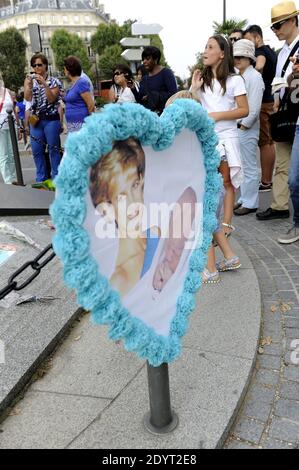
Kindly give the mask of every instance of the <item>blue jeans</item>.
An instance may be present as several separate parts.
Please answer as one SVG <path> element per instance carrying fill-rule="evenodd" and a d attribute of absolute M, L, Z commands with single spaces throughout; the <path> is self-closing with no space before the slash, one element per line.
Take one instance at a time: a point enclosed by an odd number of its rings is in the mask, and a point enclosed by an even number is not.
<path fill-rule="evenodd" d="M 52 121 L 40 120 L 35 127 L 30 126 L 31 144 L 33 156 L 37 171 L 36 178 L 37 183 L 47 180 L 49 176 L 48 173 L 45 156 L 46 144 L 48 145 L 51 167 L 51 176 L 53 180 L 58 175 L 58 169 L 61 159 L 59 148 L 60 148 L 60 133 L 61 127 L 60 120 Z"/>
<path fill-rule="evenodd" d="M 299 228 L 299 124 L 296 128 L 295 138 L 292 149 L 290 168 L 289 177 L 289 186 L 291 194 L 291 197 L 294 209 L 294 220 L 295 226 Z"/>

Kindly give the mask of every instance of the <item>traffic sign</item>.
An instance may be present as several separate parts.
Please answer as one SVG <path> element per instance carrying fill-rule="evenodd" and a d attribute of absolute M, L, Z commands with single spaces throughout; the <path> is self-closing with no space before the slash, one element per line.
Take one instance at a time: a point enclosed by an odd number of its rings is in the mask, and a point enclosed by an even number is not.
<path fill-rule="evenodd" d="M 142 60 L 142 50 L 140 49 L 127 49 L 120 55 L 124 58 L 129 61 L 134 62 L 138 62 Z"/>
<path fill-rule="evenodd" d="M 132 34 L 135 35 L 153 35 L 158 34 L 162 31 L 163 27 L 161 25 L 157 24 L 148 24 L 136 23 L 136 22 L 132 24 Z"/>
<path fill-rule="evenodd" d="M 150 38 L 141 38 L 127 37 L 129 38 L 124 38 L 120 40 L 120 44 L 125 47 L 143 47 L 150 46 Z"/>

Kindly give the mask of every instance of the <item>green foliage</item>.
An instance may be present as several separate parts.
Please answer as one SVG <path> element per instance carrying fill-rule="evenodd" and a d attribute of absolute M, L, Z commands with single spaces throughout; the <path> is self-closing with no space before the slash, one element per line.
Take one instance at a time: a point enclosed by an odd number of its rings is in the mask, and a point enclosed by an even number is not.
<path fill-rule="evenodd" d="M 113 71 L 116 65 L 123 63 L 128 65 L 128 63 L 121 55 L 123 48 L 119 45 L 113 45 L 105 48 L 104 53 L 99 57 L 99 61 L 100 77 L 102 79 L 111 79 Z"/>
<path fill-rule="evenodd" d="M 83 69 L 85 73 L 89 73 L 91 68 L 91 63 L 88 57 L 87 51 L 83 41 L 75 34 L 70 33 L 63 29 L 59 29 L 54 32 L 50 43 L 54 54 L 56 66 L 59 71 L 63 73 L 64 64 L 64 60 L 68 55 L 73 55 L 79 58 L 81 62 Z"/>
<path fill-rule="evenodd" d="M 23 84 L 25 75 L 26 59 L 26 49 L 27 45 L 23 37 L 16 28 L 12 27 L 0 33 L 0 71 L 6 87 L 16 92 Z"/>
<path fill-rule="evenodd" d="M 100 96 L 98 96 L 95 98 L 96 106 L 97 108 L 101 108 L 105 106 L 109 101 L 104 98 Z"/>
<path fill-rule="evenodd" d="M 196 56 L 196 63 L 192 66 L 189 67 L 190 76 L 187 82 L 188 84 L 188 88 L 190 88 L 194 71 L 198 69 L 202 71 L 204 69 L 203 60 L 203 53 L 198 53 Z"/>
<path fill-rule="evenodd" d="M 216 34 L 223 34 L 229 36 L 234 29 L 240 29 L 244 30 L 248 22 L 248 20 L 241 20 L 234 18 L 226 20 L 224 23 L 221 23 L 213 22 L 213 27 L 215 35 Z"/>
<path fill-rule="evenodd" d="M 127 61 L 121 57 L 121 54 L 124 50 L 120 44 L 120 40 L 125 37 L 132 37 L 131 28 L 132 25 L 136 20 L 129 19 L 121 26 L 116 23 L 113 23 L 109 25 L 103 24 L 99 25 L 96 33 L 91 37 L 91 46 L 94 52 L 99 55 L 99 64 L 101 79 L 110 78 L 114 67 L 119 63 L 127 63 Z M 162 41 L 159 35 L 154 35 L 146 36 L 143 37 L 149 37 L 151 41 L 151 45 L 158 47 L 161 51 L 162 55 L 161 60 L 161 65 L 167 66 L 164 54 L 164 49 Z"/>
<path fill-rule="evenodd" d="M 177 83 L 178 87 L 178 91 L 181 91 L 185 89 L 184 82 L 181 78 L 182 77 L 176 76 L 175 76 Z"/>

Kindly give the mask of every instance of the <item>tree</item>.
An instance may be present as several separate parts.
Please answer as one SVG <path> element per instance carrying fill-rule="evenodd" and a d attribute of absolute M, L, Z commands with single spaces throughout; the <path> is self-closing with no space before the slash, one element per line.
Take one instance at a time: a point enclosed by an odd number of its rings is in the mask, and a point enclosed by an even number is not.
<path fill-rule="evenodd" d="M 87 73 L 89 73 L 91 68 L 91 63 L 88 57 L 87 51 L 82 39 L 75 34 L 70 33 L 63 29 L 57 29 L 54 33 L 51 39 L 50 43 L 54 54 L 56 66 L 58 70 L 62 73 L 64 66 L 64 60 L 68 55 L 73 55 L 79 58 L 83 69 Z"/>
<path fill-rule="evenodd" d="M 229 19 L 222 23 L 218 23 L 214 21 L 213 24 L 214 33 L 217 34 L 223 34 L 229 36 L 234 29 L 241 29 L 243 30 L 246 26 L 248 22 L 248 20 L 241 20 L 234 18 L 230 19 Z"/>
<path fill-rule="evenodd" d="M 91 37 L 91 46 L 94 52 L 100 56 L 105 58 L 104 62 L 106 63 L 109 58 L 107 55 L 109 51 L 107 48 L 114 46 L 119 46 L 121 51 L 117 59 L 117 55 L 116 51 L 120 49 L 111 49 L 117 61 L 114 65 L 125 61 L 120 56 L 124 49 L 120 45 L 120 40 L 125 37 L 132 37 L 131 29 L 132 25 L 136 20 L 128 19 L 121 26 L 116 23 L 113 23 L 109 25 L 103 24 L 99 25 L 96 33 Z M 151 45 L 158 47 L 161 51 L 162 55 L 161 60 L 161 65 L 167 66 L 164 54 L 164 47 L 161 39 L 159 35 L 147 35 L 143 36 L 151 39 Z M 106 76 L 106 71 L 111 68 L 110 64 L 107 68 L 105 65 L 105 74 L 102 69 L 101 72 Z"/>
<path fill-rule="evenodd" d="M 116 45 L 119 45 L 120 41 L 123 37 L 131 37 L 131 27 L 132 21 L 127 19 L 123 26 L 119 26 L 116 22 L 109 25 L 103 24 L 99 25 L 96 33 L 92 36 L 91 41 L 91 46 L 94 52 L 101 56 L 105 52 L 105 48 Z"/>
<path fill-rule="evenodd" d="M 23 84 L 25 75 L 26 59 L 26 49 L 27 45 L 23 37 L 16 28 L 12 27 L 0 33 L 0 71 L 6 87 L 16 92 Z"/>
<path fill-rule="evenodd" d="M 104 53 L 100 56 L 98 61 L 100 70 L 100 75 L 101 79 L 111 79 L 113 71 L 116 65 L 121 63 L 128 64 L 128 63 L 121 55 L 123 48 L 119 45 L 113 45 L 105 48 Z"/>

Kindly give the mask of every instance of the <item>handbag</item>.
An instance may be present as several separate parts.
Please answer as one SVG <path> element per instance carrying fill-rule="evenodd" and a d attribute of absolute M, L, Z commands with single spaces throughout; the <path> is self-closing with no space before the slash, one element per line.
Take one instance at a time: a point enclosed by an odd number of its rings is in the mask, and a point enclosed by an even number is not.
<path fill-rule="evenodd" d="M 29 117 L 29 121 L 30 125 L 34 127 L 38 124 L 39 120 L 39 119 L 38 115 L 34 114 L 31 114 Z"/>
<path fill-rule="evenodd" d="M 286 142 L 293 143 L 299 114 L 299 110 L 292 106 L 290 102 L 291 98 L 290 96 L 290 92 L 286 92 L 280 104 L 278 112 L 270 116 L 270 123 L 271 133 L 272 139 L 276 142 Z"/>
<path fill-rule="evenodd" d="M 276 142 L 287 142 L 292 144 L 294 140 L 296 128 L 297 123 L 299 114 L 299 106 L 292 103 L 291 97 L 293 90 L 288 88 L 285 92 L 280 104 L 278 111 L 270 116 L 270 126 L 272 139 Z M 282 70 L 281 77 L 284 77 L 290 62 L 290 58 L 294 55 L 299 46 L 299 42 L 297 42 L 290 54 Z"/>

